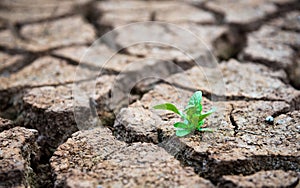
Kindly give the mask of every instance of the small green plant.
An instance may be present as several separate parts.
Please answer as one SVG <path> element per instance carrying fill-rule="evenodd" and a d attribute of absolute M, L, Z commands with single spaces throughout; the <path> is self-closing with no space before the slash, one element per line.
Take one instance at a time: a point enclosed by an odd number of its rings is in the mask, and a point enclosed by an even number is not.
<path fill-rule="evenodd" d="M 214 130 L 207 128 L 203 127 L 204 123 L 204 119 L 210 115 L 216 110 L 214 109 L 202 114 L 202 92 L 200 91 L 196 91 L 192 96 L 189 101 L 188 104 L 184 110 L 184 112 L 179 111 L 177 107 L 173 104 L 169 103 L 160 104 L 153 107 L 154 109 L 167 110 L 171 111 L 179 115 L 180 115 L 183 120 L 183 122 L 177 122 L 173 125 L 176 129 L 176 135 L 180 137 L 186 136 L 187 135 L 196 130 L 201 131 L 206 131 L 211 132 Z"/>

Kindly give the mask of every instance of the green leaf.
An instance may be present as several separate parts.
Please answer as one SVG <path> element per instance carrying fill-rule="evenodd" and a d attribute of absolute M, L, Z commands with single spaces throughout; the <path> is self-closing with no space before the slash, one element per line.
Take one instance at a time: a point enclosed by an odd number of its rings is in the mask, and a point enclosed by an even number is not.
<path fill-rule="evenodd" d="M 183 123 L 187 125 L 189 124 L 189 121 L 185 118 L 184 117 L 184 122 Z"/>
<path fill-rule="evenodd" d="M 170 103 L 166 103 L 158 105 L 157 105 L 153 107 L 155 109 L 168 110 L 173 112 L 181 116 L 182 116 L 182 113 L 178 110 L 176 106 Z"/>
<path fill-rule="evenodd" d="M 201 120 L 203 121 L 199 121 L 197 127 L 196 125 L 197 128 L 196 129 L 200 131 L 201 128 L 205 121 L 206 120 Z"/>
<path fill-rule="evenodd" d="M 178 122 L 174 124 L 174 127 L 183 129 L 187 129 L 188 127 L 188 125 L 184 123 L 180 122 Z"/>
<path fill-rule="evenodd" d="M 176 136 L 182 137 L 187 135 L 191 133 L 191 130 L 185 129 L 178 129 L 180 130 L 176 130 Z"/>
<path fill-rule="evenodd" d="M 196 107 L 198 106 L 190 105 L 186 107 L 184 111 L 187 113 L 188 113 L 195 112 L 193 113 L 199 112 L 198 108 Z"/>
<path fill-rule="evenodd" d="M 188 104 L 189 105 L 185 108 L 185 112 L 186 112 L 189 119 L 191 122 L 192 116 L 195 114 L 199 114 L 200 116 L 202 109 L 202 103 L 201 105 L 202 99 L 202 92 L 200 91 L 196 91 L 192 96 L 189 101 Z"/>
<path fill-rule="evenodd" d="M 213 129 L 207 128 L 200 128 L 199 131 L 204 132 L 213 132 Z"/>
<path fill-rule="evenodd" d="M 200 115 L 194 114 L 193 114 L 191 119 L 190 120 L 191 125 L 192 124 L 194 129 L 196 129 L 198 126 L 198 121 L 199 123 L 198 119 L 199 120 L 198 116 Z"/>
<path fill-rule="evenodd" d="M 190 123 L 192 120 L 193 115 L 197 113 L 197 107 L 195 106 L 189 106 L 191 107 L 187 108 L 185 112 L 186 112 L 186 118 Z M 201 114 L 199 113 L 198 113 L 199 115 Z"/>
<path fill-rule="evenodd" d="M 199 107 L 201 106 L 202 108 L 202 103 L 201 105 L 202 99 L 202 92 L 200 91 L 196 91 L 192 96 L 189 101 L 188 104 L 188 106 L 194 106 Z"/>
<path fill-rule="evenodd" d="M 198 122 L 198 126 L 200 126 L 200 127 L 204 124 L 204 120 L 202 120 Z"/>
<path fill-rule="evenodd" d="M 198 122 L 202 121 L 204 119 L 210 115 L 214 112 L 215 112 L 215 109 L 213 109 L 205 113 L 200 115 L 196 115 L 197 119 L 198 117 Z"/>

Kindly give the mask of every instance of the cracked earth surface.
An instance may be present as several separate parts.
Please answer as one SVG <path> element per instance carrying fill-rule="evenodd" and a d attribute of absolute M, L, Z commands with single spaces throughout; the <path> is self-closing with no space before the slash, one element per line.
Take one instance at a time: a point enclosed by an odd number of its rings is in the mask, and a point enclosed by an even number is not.
<path fill-rule="evenodd" d="M 300 187 L 300 1 L 294 0 L 259 0 L 255 1 L 235 0 L 166 0 L 162 1 L 122 0 L 62 0 L 19 1 L 1 0 L 0 5 L 0 187 L 169 187 Z M 218 111 L 206 119 L 205 125 L 216 130 L 212 132 L 195 133 L 182 138 L 175 136 L 173 124 L 180 121 L 180 117 L 165 111 L 152 110 L 153 105 L 170 101 L 182 109 L 193 93 L 198 90 L 203 92 L 203 106 L 205 112 L 217 105 Z M 192 32 L 205 43 L 205 47 L 197 41 L 182 37 L 181 33 L 173 32 L 162 25 L 146 24 L 123 31 L 116 29 L 114 36 L 102 42 L 93 43 L 105 33 L 126 24 L 153 21 L 170 23 Z M 177 41 L 179 45 L 187 45 L 183 52 L 169 46 L 144 43 L 127 46 L 139 38 L 149 38 L 160 35 L 164 42 Z M 93 97 L 89 98 L 88 106 L 74 103 L 74 84 L 87 91 L 94 87 Z M 93 116 L 99 118 L 102 124 L 89 129 L 90 119 L 75 119 L 74 111 L 88 111 L 91 107 Z M 201 68 L 184 53 L 192 54 L 193 58 L 201 62 Z M 221 78 L 223 89 L 214 88 Z M 272 116 L 274 121 L 266 122 L 267 116 Z M 216 67 L 212 65 L 216 60 L 221 63 Z M 115 48 L 123 49 L 115 54 Z M 78 126 L 78 120 L 84 126 Z M 216 59 L 210 57 L 212 52 Z"/>

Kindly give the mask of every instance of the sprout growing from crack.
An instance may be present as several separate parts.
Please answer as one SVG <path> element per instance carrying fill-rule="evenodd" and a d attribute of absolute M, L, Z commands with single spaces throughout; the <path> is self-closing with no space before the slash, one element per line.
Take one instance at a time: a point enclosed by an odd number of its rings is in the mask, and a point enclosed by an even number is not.
<path fill-rule="evenodd" d="M 204 119 L 210 115 L 214 112 L 215 112 L 215 108 L 207 112 L 202 114 L 202 92 L 200 91 L 196 91 L 192 96 L 183 112 L 179 111 L 177 107 L 173 104 L 169 103 L 160 104 L 153 107 L 154 109 L 167 110 L 171 111 L 179 115 L 183 120 L 183 122 L 177 122 L 173 125 L 176 129 L 176 135 L 180 137 L 186 136 L 187 135 L 196 130 L 203 132 L 205 131 L 210 132 L 214 131 L 210 128 L 206 128 L 202 125 L 204 125 Z"/>

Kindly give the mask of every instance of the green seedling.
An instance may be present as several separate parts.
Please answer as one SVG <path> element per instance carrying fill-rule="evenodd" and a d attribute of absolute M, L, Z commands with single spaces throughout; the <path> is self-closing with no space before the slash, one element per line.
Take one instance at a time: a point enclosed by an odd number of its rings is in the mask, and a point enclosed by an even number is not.
<path fill-rule="evenodd" d="M 207 112 L 202 114 L 202 92 L 200 91 L 196 91 L 192 96 L 183 112 L 179 110 L 178 109 L 175 105 L 170 103 L 166 103 L 154 106 L 153 109 L 167 110 L 171 111 L 179 115 L 183 120 L 183 122 L 177 122 L 173 125 L 176 129 L 176 135 L 180 137 L 186 136 L 196 130 L 203 132 L 206 131 L 211 132 L 214 130 L 207 128 L 203 127 L 204 123 L 204 119 L 210 115 L 214 112 L 215 112 L 215 108 Z"/>

